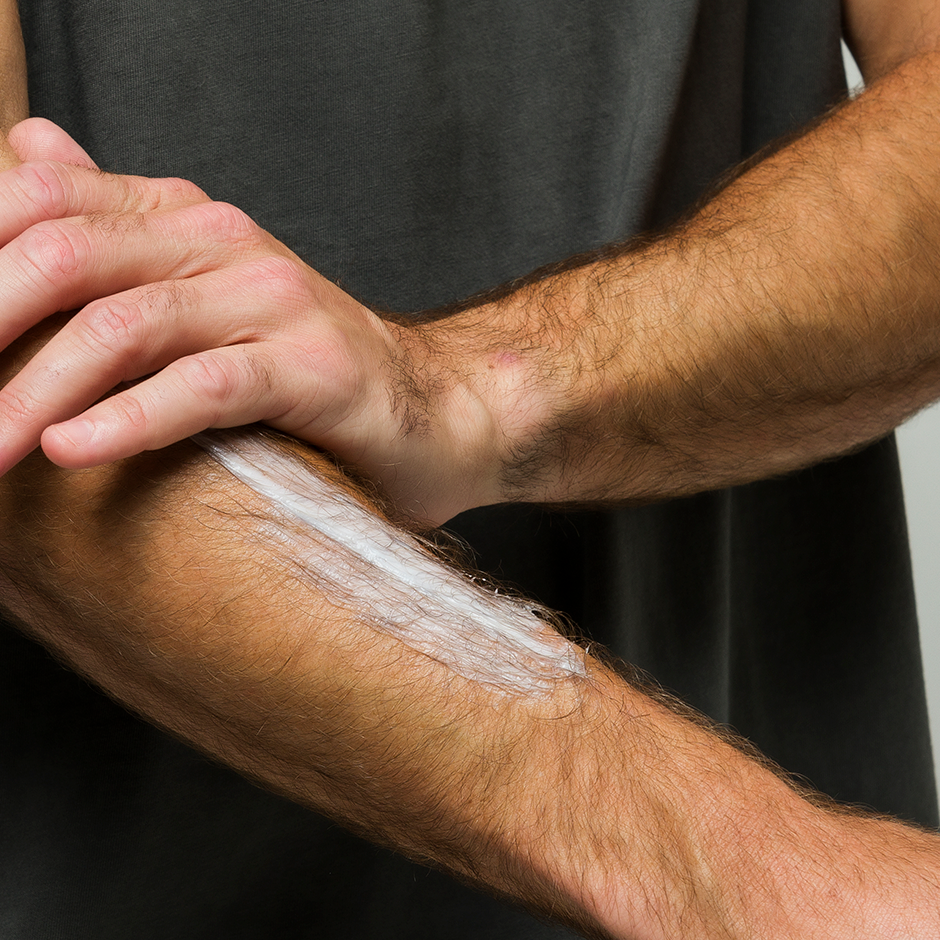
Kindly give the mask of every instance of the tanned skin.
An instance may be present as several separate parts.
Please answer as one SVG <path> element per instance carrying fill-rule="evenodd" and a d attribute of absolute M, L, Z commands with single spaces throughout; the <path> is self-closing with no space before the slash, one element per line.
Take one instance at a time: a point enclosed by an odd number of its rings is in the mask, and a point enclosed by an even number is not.
<path fill-rule="evenodd" d="M 895 822 L 847 814 L 803 798 L 767 767 L 588 658 L 588 677 L 562 680 L 547 694 L 510 696 L 466 679 L 364 624 L 362 615 L 294 579 L 283 559 L 263 548 L 255 528 L 267 511 L 266 503 L 186 444 L 165 451 L 86 471 L 62 471 L 35 453 L 0 481 L 0 512 L 7 521 L 2 540 L 2 596 L 28 631 L 127 706 L 266 786 L 366 836 L 595 936 L 651 940 L 714 938 L 935 938 L 940 930 L 940 839 Z M 310 470 L 336 476 L 329 462 L 312 456 Z"/>
<path fill-rule="evenodd" d="M 940 934 L 940 840 L 889 820 L 847 815 L 806 800 L 762 765 L 590 659 L 588 678 L 565 680 L 545 696 L 506 696 L 467 680 L 363 624 L 355 612 L 297 582 L 279 559 L 261 548 L 253 530 L 266 505 L 188 445 L 94 469 L 66 471 L 33 453 L 0 479 L 2 597 L 27 630 L 119 700 L 242 772 L 362 833 L 599 936 L 656 940 L 669 938 L 934 939 Z M 692 308 L 678 303 L 692 284 L 680 261 L 723 257 L 749 225 L 748 193 L 762 199 L 762 211 L 789 206 L 745 177 L 721 198 L 744 214 L 741 224 L 706 213 L 688 229 L 689 245 L 630 260 L 637 297 L 654 297 L 656 277 L 675 285 L 667 323 L 681 337 Z M 486 350 L 498 388 L 512 369 L 539 371 L 540 356 L 562 356 L 552 325 L 531 319 L 545 310 L 520 290 L 517 304 L 498 303 L 504 324 L 520 316 L 544 339 L 516 363 L 500 357 L 499 335 Z M 595 498 L 604 480 L 584 486 L 552 435 L 540 435 L 551 472 L 534 468 L 542 495 Z M 63 323 L 50 322 L 6 353 L 5 373 L 12 376 Z M 37 131 L 16 133 L 21 157 L 67 158 L 62 140 L 43 143 Z M 577 347 L 608 329 L 603 310 L 592 300 L 578 320 Z M 771 246 L 762 296 L 778 277 L 800 297 L 781 246 Z M 839 388 L 823 395 L 836 428 L 852 424 Z M 909 388 L 926 385 L 930 368 L 915 366 L 901 404 L 883 405 L 893 416 L 910 408 Z M 429 326 L 424 336 L 454 345 L 480 328 L 468 310 L 452 341 Z M 888 334 L 900 343 L 902 364 L 912 357 L 914 326 L 894 324 Z M 934 87 L 912 64 L 890 88 Z M 700 329 L 717 338 L 726 323 L 718 309 L 706 312 Z M 866 315 L 856 327 L 864 362 L 875 331 Z M 877 95 L 870 100 L 880 123 L 889 124 L 896 107 Z M 592 261 L 592 284 L 610 284 L 610 259 Z M 772 402 L 788 400 L 787 383 L 772 350 L 763 349 L 780 372 Z M 563 273 L 552 296 L 582 297 Z M 527 419 L 507 427 L 506 442 L 528 435 Z M 734 422 L 722 423 L 706 408 L 707 420 L 735 440 Z M 709 281 L 730 303 L 733 278 Z M 714 255 L 695 255 L 706 235 L 718 240 Z M 750 345 L 730 337 L 730 348 L 749 363 Z M 774 163 L 769 179 L 786 188 L 790 176 Z M 776 307 L 766 300 L 755 312 L 773 324 Z M 719 401 L 726 390 L 715 378 L 703 386 Z M 860 439 L 872 435 L 881 418 L 864 419 Z M 896 308 L 902 299 L 896 277 L 886 289 Z M 327 461 L 312 456 L 311 471 L 334 473 Z M 813 425 L 820 411 L 798 409 L 801 423 Z M 445 500 L 425 515 L 446 516 L 454 507 Z M 890 391 L 899 368 L 892 366 L 882 384 Z M 550 414 L 565 412 L 559 399 L 549 395 Z M 702 434 L 690 417 L 684 441 Z M 917 309 L 917 296 L 904 299 L 904 311 Z M 860 294 L 855 298 L 866 311 L 876 306 Z M 790 430 L 788 450 L 803 447 Z M 561 370 L 562 389 L 574 372 Z"/>

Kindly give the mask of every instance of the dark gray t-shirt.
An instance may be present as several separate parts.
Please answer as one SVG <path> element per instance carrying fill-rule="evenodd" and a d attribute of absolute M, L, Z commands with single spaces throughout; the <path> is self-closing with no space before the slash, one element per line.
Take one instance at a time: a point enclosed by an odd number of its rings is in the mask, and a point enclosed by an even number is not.
<path fill-rule="evenodd" d="M 842 94 L 838 0 L 400 0 L 330 3 L 320 0 L 21 0 L 34 112 L 61 122 L 108 170 L 193 178 L 214 197 L 238 204 L 325 274 L 368 302 L 404 312 L 435 306 L 672 219 L 718 175 L 768 141 L 812 119 Z M 485 566 L 572 615 L 584 629 L 832 795 L 933 824 L 937 821 L 897 459 L 890 439 L 859 454 L 781 479 L 641 509 L 559 515 L 518 507 L 476 511 L 456 521 Z M 0 935 L 11 940 L 321 937 L 406 938 L 521 938 L 564 934 L 347 836 L 321 819 L 253 788 L 135 719 L 51 662 L 39 648 L 5 627 L 0 632 L 0 735 Z"/>

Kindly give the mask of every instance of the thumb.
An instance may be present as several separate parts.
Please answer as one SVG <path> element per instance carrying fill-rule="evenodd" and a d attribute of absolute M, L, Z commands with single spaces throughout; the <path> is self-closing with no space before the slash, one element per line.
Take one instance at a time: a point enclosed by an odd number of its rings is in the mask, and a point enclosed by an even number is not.
<path fill-rule="evenodd" d="M 8 137 L 9 143 L 21 161 L 48 160 L 91 168 L 97 168 L 94 162 L 80 145 L 59 126 L 48 120 L 41 118 L 29 118 L 15 125 L 10 131 Z"/>

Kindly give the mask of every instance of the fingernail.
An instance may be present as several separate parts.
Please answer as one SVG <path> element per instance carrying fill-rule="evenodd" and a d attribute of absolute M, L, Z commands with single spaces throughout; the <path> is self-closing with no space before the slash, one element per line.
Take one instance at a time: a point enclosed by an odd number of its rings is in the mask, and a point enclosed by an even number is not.
<path fill-rule="evenodd" d="M 94 426 L 92 422 L 84 419 L 79 419 L 59 425 L 56 429 L 60 435 L 72 444 L 76 446 L 81 446 L 88 442 L 92 436 L 94 431 Z"/>

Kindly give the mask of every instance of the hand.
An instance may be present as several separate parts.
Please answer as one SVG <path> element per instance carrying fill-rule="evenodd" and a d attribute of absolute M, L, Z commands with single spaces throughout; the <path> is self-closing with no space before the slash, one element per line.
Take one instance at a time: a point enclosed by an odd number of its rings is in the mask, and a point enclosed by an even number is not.
<path fill-rule="evenodd" d="M 327 449 L 371 475 L 414 516 L 436 523 L 487 499 L 467 483 L 481 475 L 470 458 L 469 440 L 488 441 L 482 422 L 485 414 L 457 377 L 431 365 L 432 353 L 412 329 L 387 323 L 325 279 L 236 208 L 212 201 L 192 183 L 103 174 L 72 139 L 50 122 L 33 120 L 18 125 L 9 139 L 25 164 L 0 176 L 0 268 L 5 313 L 0 321 L 0 349 L 55 311 L 78 311 L 0 393 L 0 473 L 5 472 L 39 443 L 51 461 L 68 468 L 89 467 L 167 445 L 203 429 L 262 422 Z M 99 402 L 102 396 L 127 381 L 137 383 Z"/>

